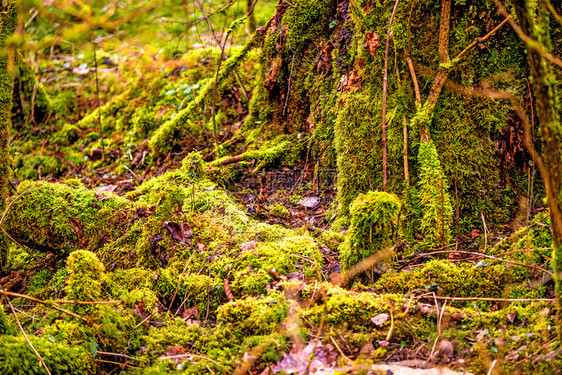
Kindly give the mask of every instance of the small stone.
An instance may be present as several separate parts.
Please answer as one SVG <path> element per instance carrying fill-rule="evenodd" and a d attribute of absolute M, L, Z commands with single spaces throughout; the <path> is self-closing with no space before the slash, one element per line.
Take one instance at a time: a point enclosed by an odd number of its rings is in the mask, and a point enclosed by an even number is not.
<path fill-rule="evenodd" d="M 319 206 L 321 202 L 320 198 L 316 197 L 307 197 L 297 203 L 298 204 L 307 208 L 313 209 Z"/>

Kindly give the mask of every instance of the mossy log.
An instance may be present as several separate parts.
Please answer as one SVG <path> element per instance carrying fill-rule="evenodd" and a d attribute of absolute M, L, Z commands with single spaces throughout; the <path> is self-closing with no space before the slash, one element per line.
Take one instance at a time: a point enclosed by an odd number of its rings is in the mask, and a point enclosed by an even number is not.
<path fill-rule="evenodd" d="M 4 221 L 4 227 L 11 237 L 21 244 L 40 251 L 47 251 L 60 256 L 68 255 L 72 250 L 97 248 L 125 236 L 137 222 L 147 216 L 150 211 L 146 206 L 134 204 L 123 198 L 111 194 L 97 193 L 82 186 L 73 187 L 62 183 L 30 182 L 25 182 L 19 185 L 18 195 L 12 200 Z"/>

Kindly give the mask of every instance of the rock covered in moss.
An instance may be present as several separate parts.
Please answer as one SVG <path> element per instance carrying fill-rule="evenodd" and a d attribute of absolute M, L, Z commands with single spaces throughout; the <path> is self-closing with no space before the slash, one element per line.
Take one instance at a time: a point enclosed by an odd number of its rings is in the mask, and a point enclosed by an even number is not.
<path fill-rule="evenodd" d="M 349 268 L 362 260 L 388 246 L 392 243 L 392 236 L 395 232 L 398 216 L 401 206 L 400 200 L 393 194 L 383 192 L 371 191 L 357 197 L 350 206 L 351 223 L 343 244 L 339 247 L 341 260 L 343 269 Z"/>

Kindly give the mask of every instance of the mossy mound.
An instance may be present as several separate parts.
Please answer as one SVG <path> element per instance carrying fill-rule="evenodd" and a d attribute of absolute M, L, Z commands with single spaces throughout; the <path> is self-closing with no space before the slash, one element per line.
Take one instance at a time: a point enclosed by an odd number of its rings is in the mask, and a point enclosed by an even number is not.
<path fill-rule="evenodd" d="M 399 199 L 395 195 L 382 192 L 368 192 L 357 197 L 350 206 L 350 212 L 351 220 L 349 229 L 345 237 L 345 241 L 339 248 L 342 265 L 342 269 L 347 269 L 373 254 L 392 244 L 393 237 L 396 237 L 398 229 L 398 216 L 401 206 Z"/>

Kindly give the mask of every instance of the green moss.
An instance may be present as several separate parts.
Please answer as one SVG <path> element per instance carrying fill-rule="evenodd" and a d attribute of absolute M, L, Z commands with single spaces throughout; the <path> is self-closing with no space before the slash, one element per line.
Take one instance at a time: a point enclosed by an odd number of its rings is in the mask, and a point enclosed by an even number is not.
<path fill-rule="evenodd" d="M 242 252 L 232 270 L 234 279 L 231 285 L 236 293 L 240 293 L 248 295 L 257 295 L 265 293 L 267 285 L 275 281 L 269 270 L 274 269 L 276 274 L 284 276 L 299 269 L 308 278 L 315 278 L 319 277 L 323 262 L 321 254 L 314 240 L 310 237 L 293 235 L 274 242 L 257 243 L 253 249 Z"/>
<path fill-rule="evenodd" d="M 503 264 L 480 266 L 469 264 L 454 264 L 444 260 L 434 260 L 427 263 L 421 268 L 415 269 L 409 272 L 398 272 L 390 271 L 384 274 L 377 282 L 380 287 L 395 293 L 407 293 L 417 289 L 433 291 L 440 295 L 463 297 L 486 297 L 503 298 L 505 291 L 505 287 L 510 280 L 510 274 Z"/>
<path fill-rule="evenodd" d="M 83 346 L 54 342 L 46 338 L 39 338 L 29 335 L 28 337 L 45 362 L 52 374 L 65 374 L 88 375 L 94 373 L 94 368 L 92 354 L 86 350 Z M 19 374 L 23 375 L 32 374 L 44 374 L 45 370 L 40 367 L 39 362 L 34 352 L 30 349 L 28 344 L 22 336 L 17 337 L 4 335 L 0 337 L 0 372 L 8 374 Z"/>
<path fill-rule="evenodd" d="M 452 213 L 452 208 L 448 191 L 448 184 L 439 160 L 436 149 L 432 142 L 420 144 L 418 160 L 421 168 L 420 174 L 419 191 L 420 204 L 423 211 L 423 216 L 420 229 L 424 236 L 424 241 L 428 244 L 434 246 L 444 246 L 450 241 L 451 235 Z"/>
<path fill-rule="evenodd" d="M 269 213 L 274 216 L 281 217 L 288 217 L 291 215 L 288 209 L 281 203 L 277 203 L 269 206 L 268 209 Z"/>
<path fill-rule="evenodd" d="M 38 298 L 42 298 L 44 296 L 50 295 L 52 291 L 52 287 L 50 283 L 53 276 L 53 272 L 47 269 L 44 269 L 34 274 L 30 279 L 27 285 L 27 289 L 29 294 L 34 296 Z"/>
<path fill-rule="evenodd" d="M 4 52 L 8 40 L 15 32 L 17 21 L 17 5 L 16 1 L 4 1 L 3 12 L 0 12 L 0 21 L 1 26 L 0 35 L 0 49 L 3 53 L 0 59 L 0 211 L 4 211 L 5 205 L 5 201 L 9 194 L 9 180 L 11 173 L 11 158 L 9 153 L 8 146 L 11 123 L 12 96 L 17 62 L 14 47 L 8 47 L 8 51 Z M 6 239 L 3 234 L 0 237 L 0 271 L 6 266 L 8 257 L 8 244 Z"/>
<path fill-rule="evenodd" d="M 401 205 L 400 201 L 395 195 L 382 192 L 374 192 L 370 191 L 357 197 L 350 206 L 350 210 L 351 222 L 343 244 L 339 247 L 341 263 L 344 270 L 351 267 L 371 255 L 375 254 L 383 248 L 391 245 L 398 226 L 397 220 Z"/>
<path fill-rule="evenodd" d="M 14 333 L 13 332 L 13 328 L 9 322 L 5 311 L 3 306 L 0 306 L 0 335 L 5 335 Z"/>
<path fill-rule="evenodd" d="M 220 325 L 222 330 L 231 331 L 240 338 L 244 337 L 270 334 L 284 320 L 289 310 L 289 306 L 283 294 L 279 292 L 272 292 L 267 295 L 267 297 L 258 299 L 250 297 L 225 304 L 220 307 L 217 312 L 217 321 Z"/>
<path fill-rule="evenodd" d="M 67 259 L 67 269 L 70 275 L 65 290 L 69 299 L 73 300 L 90 301 L 96 301 L 100 299 L 101 295 L 101 284 L 105 277 L 105 268 L 94 253 L 82 250 L 78 250 L 71 253 Z"/>
<path fill-rule="evenodd" d="M 350 205 L 357 195 L 370 189 L 371 186 L 376 186 L 376 177 L 380 167 L 380 162 L 378 152 L 374 151 L 376 140 L 375 136 L 377 119 L 378 115 L 376 106 L 377 100 L 357 91 L 341 98 L 339 105 L 341 109 L 338 113 L 334 126 L 335 136 L 334 140 L 337 157 L 338 174 L 337 179 L 337 213 L 340 218 L 348 216 Z"/>

